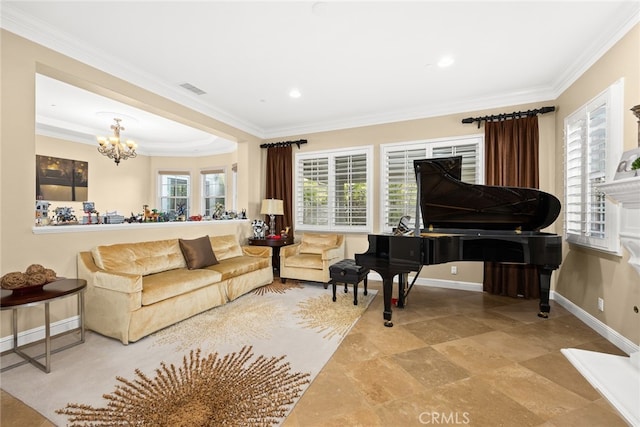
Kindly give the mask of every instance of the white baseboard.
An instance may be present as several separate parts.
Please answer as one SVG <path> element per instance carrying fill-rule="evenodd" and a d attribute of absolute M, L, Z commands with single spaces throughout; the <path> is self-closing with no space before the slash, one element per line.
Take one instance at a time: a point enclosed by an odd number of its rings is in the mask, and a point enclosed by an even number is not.
<path fill-rule="evenodd" d="M 415 285 L 462 290 L 480 292 L 484 291 L 481 283 L 456 281 L 418 277 L 416 281 Z M 382 281 L 382 277 L 377 273 L 372 271 L 367 276 L 368 280 Z M 414 276 L 409 275 L 409 285 L 413 280 Z M 396 279 L 393 283 L 397 283 Z"/>
<path fill-rule="evenodd" d="M 80 327 L 79 316 L 75 316 L 52 323 L 50 329 L 50 333 L 52 337 L 56 335 L 76 329 Z M 18 346 L 29 344 L 45 339 L 45 325 L 18 333 Z M 13 336 L 7 336 L 0 338 L 0 352 L 4 352 L 13 349 Z"/>
<path fill-rule="evenodd" d="M 629 355 L 640 351 L 640 346 L 634 343 L 578 306 L 560 294 L 552 290 L 551 295 L 551 299 L 559 303 L 564 308 L 575 316 L 592 329 L 598 333 L 621 350 Z"/>

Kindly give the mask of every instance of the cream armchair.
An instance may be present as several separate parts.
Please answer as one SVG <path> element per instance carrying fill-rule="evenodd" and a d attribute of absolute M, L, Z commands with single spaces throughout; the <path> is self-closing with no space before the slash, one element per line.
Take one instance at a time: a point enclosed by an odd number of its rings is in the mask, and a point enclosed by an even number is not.
<path fill-rule="evenodd" d="M 344 235 L 334 234 L 303 233 L 300 242 L 292 245 L 282 247 L 280 253 L 280 276 L 283 284 L 287 278 L 294 279 L 325 283 L 325 287 L 330 281 L 330 277 L 329 266 L 345 259 L 345 248 Z"/>

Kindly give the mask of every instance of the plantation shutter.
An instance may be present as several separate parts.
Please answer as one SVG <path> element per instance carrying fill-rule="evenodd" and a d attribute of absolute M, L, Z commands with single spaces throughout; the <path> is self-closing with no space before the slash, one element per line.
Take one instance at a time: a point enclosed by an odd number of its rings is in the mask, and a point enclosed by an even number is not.
<path fill-rule="evenodd" d="M 329 194 L 329 167 L 328 158 L 309 158 L 298 161 L 297 180 L 302 191 L 297 191 L 296 209 L 297 217 L 297 223 L 302 225 L 321 226 L 328 226 Z"/>
<path fill-rule="evenodd" d="M 353 155 L 336 156 L 334 164 L 335 166 L 335 171 L 334 175 L 335 179 L 335 213 L 334 217 L 335 225 L 340 226 L 366 226 L 367 222 L 367 157 L 365 153 Z"/>

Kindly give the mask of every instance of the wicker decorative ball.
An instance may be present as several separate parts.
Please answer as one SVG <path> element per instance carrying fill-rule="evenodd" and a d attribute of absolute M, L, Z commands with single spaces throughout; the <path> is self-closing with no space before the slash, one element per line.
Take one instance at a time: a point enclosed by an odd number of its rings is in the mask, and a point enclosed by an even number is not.
<path fill-rule="evenodd" d="M 42 265 L 38 264 L 33 264 L 26 268 L 25 274 L 30 275 L 37 273 L 44 273 L 45 269 Z"/>
<path fill-rule="evenodd" d="M 28 286 L 27 277 L 24 273 L 20 272 L 12 272 L 4 275 L 0 280 L 0 284 L 2 288 L 7 289 L 15 289 L 23 287 Z"/>
<path fill-rule="evenodd" d="M 55 281 L 57 278 L 56 272 L 51 269 L 47 269 L 39 264 L 33 264 L 28 267 L 24 273 L 20 272 L 12 272 L 6 274 L 0 278 L 0 287 L 4 289 L 13 290 L 24 290 L 24 292 L 28 292 L 30 287 L 36 290 L 48 283 Z"/>

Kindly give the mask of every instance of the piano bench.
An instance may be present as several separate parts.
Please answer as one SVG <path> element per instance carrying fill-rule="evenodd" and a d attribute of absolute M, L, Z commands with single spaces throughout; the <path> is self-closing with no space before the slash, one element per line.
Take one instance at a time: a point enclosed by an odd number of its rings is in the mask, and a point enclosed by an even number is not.
<path fill-rule="evenodd" d="M 370 269 L 355 264 L 355 260 L 351 259 L 345 259 L 334 264 L 329 267 L 333 294 L 333 301 L 336 302 L 336 287 L 338 283 L 344 283 L 344 292 L 348 293 L 348 284 L 352 284 L 354 293 L 354 305 L 357 305 L 357 291 L 359 283 L 364 280 L 364 295 L 367 295 L 367 276 L 370 270 Z"/>

